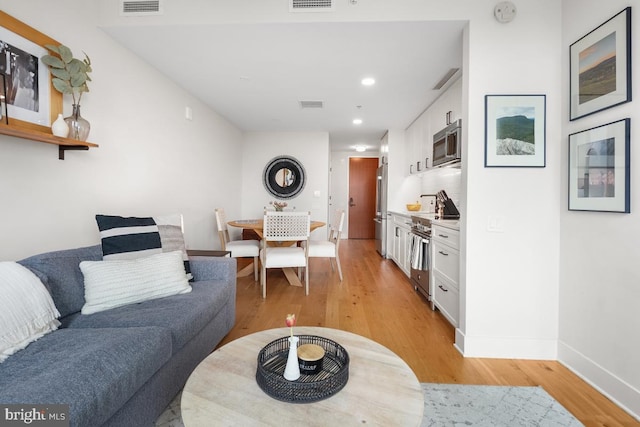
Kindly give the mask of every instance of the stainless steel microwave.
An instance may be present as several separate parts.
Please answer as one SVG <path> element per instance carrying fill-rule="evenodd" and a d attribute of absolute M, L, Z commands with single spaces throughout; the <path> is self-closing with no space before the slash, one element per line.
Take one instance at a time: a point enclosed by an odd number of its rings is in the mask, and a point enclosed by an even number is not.
<path fill-rule="evenodd" d="M 433 138 L 433 149 L 432 166 L 439 166 L 447 163 L 459 161 L 461 160 L 461 120 L 459 119 L 435 134 Z"/>

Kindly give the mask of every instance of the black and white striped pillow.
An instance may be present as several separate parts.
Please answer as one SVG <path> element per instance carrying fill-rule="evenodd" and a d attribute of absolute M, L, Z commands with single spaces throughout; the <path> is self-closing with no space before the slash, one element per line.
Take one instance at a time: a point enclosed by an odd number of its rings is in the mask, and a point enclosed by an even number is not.
<path fill-rule="evenodd" d="M 96 220 L 100 233 L 103 256 L 104 260 L 138 259 L 159 253 L 181 250 L 186 273 L 190 279 L 192 278 L 182 231 L 182 215 L 175 215 L 163 217 L 127 217 L 108 215 L 96 215 Z"/>

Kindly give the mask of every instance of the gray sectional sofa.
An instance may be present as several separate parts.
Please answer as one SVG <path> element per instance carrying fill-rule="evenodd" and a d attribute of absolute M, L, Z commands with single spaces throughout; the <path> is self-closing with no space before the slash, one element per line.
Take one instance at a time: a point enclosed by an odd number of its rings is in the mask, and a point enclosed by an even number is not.
<path fill-rule="evenodd" d="M 0 364 L 0 403 L 43 404 L 70 404 L 70 426 L 150 426 L 180 390 L 197 364 L 205 358 L 231 329 L 235 321 L 236 260 L 232 258 L 195 257 L 189 260 L 193 277 L 192 292 L 116 308 L 85 316 L 80 311 L 84 303 L 83 275 L 78 264 L 84 260 L 97 261 L 103 259 L 100 245 L 46 253 L 18 261 L 37 275 L 49 290 L 61 316 L 59 329 L 42 337 Z"/>

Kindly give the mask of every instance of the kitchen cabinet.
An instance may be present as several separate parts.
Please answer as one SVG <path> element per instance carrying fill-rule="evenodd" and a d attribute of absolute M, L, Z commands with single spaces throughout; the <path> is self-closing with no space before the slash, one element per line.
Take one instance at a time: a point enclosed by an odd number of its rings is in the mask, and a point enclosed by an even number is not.
<path fill-rule="evenodd" d="M 392 233 L 391 237 L 393 242 L 391 258 L 408 277 L 410 276 L 410 249 L 411 241 L 410 237 L 411 231 L 411 220 L 409 216 L 401 215 L 392 213 Z"/>
<path fill-rule="evenodd" d="M 428 117 L 423 114 L 415 120 L 413 124 L 405 131 L 405 136 L 407 147 L 407 157 L 408 163 L 407 174 L 413 174 L 423 172 L 426 170 L 429 155 L 425 151 L 426 144 L 424 143 L 429 139 Z"/>
<path fill-rule="evenodd" d="M 454 83 L 419 116 L 415 120 L 405 131 L 407 164 L 406 175 L 425 172 L 432 167 L 432 157 L 433 135 L 447 126 L 447 124 L 461 118 L 462 100 L 462 79 L 458 78 Z"/>
<path fill-rule="evenodd" d="M 450 87 L 432 104 L 428 111 L 429 113 L 429 125 L 433 131 L 433 135 L 450 124 L 461 118 L 462 96 L 462 79 L 458 79 L 456 82 L 452 83 Z"/>
<path fill-rule="evenodd" d="M 460 268 L 459 243 L 459 230 L 435 224 L 432 225 L 432 256 L 431 281 L 432 309 L 438 308 L 445 317 L 454 327 L 458 327 L 459 315 L 459 272 Z"/>

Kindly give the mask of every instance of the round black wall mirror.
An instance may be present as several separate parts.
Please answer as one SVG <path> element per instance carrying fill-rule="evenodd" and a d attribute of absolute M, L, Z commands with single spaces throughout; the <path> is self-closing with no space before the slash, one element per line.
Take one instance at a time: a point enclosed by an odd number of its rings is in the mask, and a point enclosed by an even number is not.
<path fill-rule="evenodd" d="M 296 159 L 290 156 L 278 156 L 270 161 L 265 167 L 263 177 L 263 182 L 266 189 L 272 196 L 282 199 L 287 199 L 292 198 L 299 194 L 303 189 L 305 185 L 305 172 L 301 163 Z"/>

